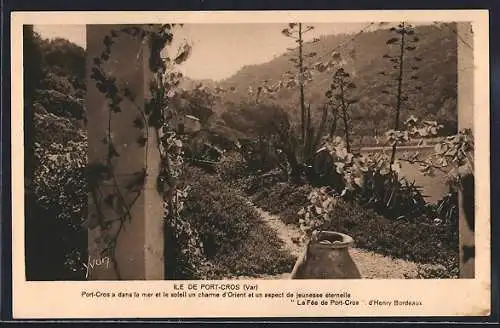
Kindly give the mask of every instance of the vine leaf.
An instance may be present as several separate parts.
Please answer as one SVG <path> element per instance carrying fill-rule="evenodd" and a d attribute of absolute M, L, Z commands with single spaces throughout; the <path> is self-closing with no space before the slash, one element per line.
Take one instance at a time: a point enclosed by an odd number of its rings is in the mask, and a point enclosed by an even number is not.
<path fill-rule="evenodd" d="M 91 163 L 93 164 L 89 164 L 86 168 L 86 176 L 89 186 L 89 188 L 96 188 L 101 180 L 106 180 L 109 178 L 110 174 L 110 168 L 106 165 L 102 163 Z"/>
<path fill-rule="evenodd" d="M 134 98 L 133 94 L 129 88 L 124 88 L 123 92 L 125 97 L 132 101 L 134 100 Z"/>
<path fill-rule="evenodd" d="M 98 81 L 102 81 L 105 80 L 105 77 L 102 71 L 99 69 L 95 67 L 93 69 L 92 67 L 91 78 L 96 80 Z"/>
<path fill-rule="evenodd" d="M 137 140 L 136 140 L 140 147 L 144 147 L 146 143 L 147 139 L 148 138 L 146 138 L 142 135 L 138 137 Z"/>
<path fill-rule="evenodd" d="M 116 197 L 114 194 L 110 194 L 108 195 L 104 198 L 103 202 L 110 207 L 114 207 L 114 204 Z"/>
<path fill-rule="evenodd" d="M 120 156 L 115 147 L 113 143 L 109 143 L 108 146 L 108 156 L 109 158 L 116 157 L 120 157 Z"/>
<path fill-rule="evenodd" d="M 396 42 L 400 39 L 396 38 L 392 38 L 388 40 L 387 40 L 386 44 L 391 44 Z"/>
<path fill-rule="evenodd" d="M 134 119 L 133 124 L 133 126 L 138 129 L 142 129 L 144 128 L 144 124 L 143 119 L 139 116 L 138 116 Z"/>
<path fill-rule="evenodd" d="M 174 61 L 176 64 L 180 64 L 186 60 L 189 56 L 191 52 L 191 47 L 189 44 L 185 44 L 180 52 L 176 57 L 174 60 Z"/>
<path fill-rule="evenodd" d="M 105 36 L 104 41 L 103 39 L 103 44 L 108 48 L 114 43 L 111 37 L 109 36 Z"/>
<path fill-rule="evenodd" d="M 113 113 L 117 113 L 121 112 L 121 109 L 116 102 L 111 102 L 109 106 L 110 109 Z"/>

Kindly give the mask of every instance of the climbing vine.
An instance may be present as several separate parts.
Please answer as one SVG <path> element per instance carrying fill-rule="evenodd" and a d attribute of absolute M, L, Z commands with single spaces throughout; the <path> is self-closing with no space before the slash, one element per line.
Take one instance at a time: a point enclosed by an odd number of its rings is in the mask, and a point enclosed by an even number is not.
<path fill-rule="evenodd" d="M 148 152 L 150 147 L 157 147 L 160 154 L 160 173 L 157 178 L 156 189 L 164 197 L 166 215 L 165 219 L 175 225 L 183 205 L 183 200 L 186 196 L 187 189 L 177 190 L 177 181 L 182 173 L 182 144 L 170 122 L 174 114 L 174 109 L 169 106 L 169 99 L 173 97 L 182 74 L 174 71 L 173 66 L 181 63 L 189 57 L 191 47 L 185 43 L 179 50 L 175 58 L 162 57 L 162 50 L 173 42 L 173 24 L 156 25 L 128 26 L 112 30 L 103 39 L 103 50 L 100 56 L 94 58 L 91 76 L 97 88 L 105 97 L 108 107 L 106 132 L 101 141 L 106 147 L 106 158 L 102 161 L 90 163 L 87 170 L 91 202 L 95 211 L 91 211 L 88 225 L 89 229 L 99 228 L 98 236 L 95 241 L 101 256 L 107 256 L 111 259 L 117 279 L 121 279 L 120 269 L 116 259 L 116 253 L 118 238 L 125 229 L 126 224 L 133 219 L 131 211 L 144 190 L 148 169 Z M 110 69 L 108 63 L 112 62 L 112 47 L 120 36 L 131 37 L 140 41 L 137 57 L 141 56 L 144 44 L 150 47 L 148 63 L 152 76 L 150 83 L 150 98 L 143 104 L 137 104 L 133 93 L 124 81 L 120 81 Z M 145 163 L 142 169 L 124 176 L 116 172 L 120 158 L 120 154 L 113 138 L 113 119 L 122 112 L 121 104 L 127 99 L 136 111 L 136 118 L 131 122 L 134 128 L 141 132 L 136 140 L 138 146 L 145 148 Z M 125 184 L 120 182 L 126 180 Z"/>

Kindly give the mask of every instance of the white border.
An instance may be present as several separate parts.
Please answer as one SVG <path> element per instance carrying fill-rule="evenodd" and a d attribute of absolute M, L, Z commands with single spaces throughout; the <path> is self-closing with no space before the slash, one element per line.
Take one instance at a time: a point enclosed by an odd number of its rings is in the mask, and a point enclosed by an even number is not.
<path fill-rule="evenodd" d="M 404 11 L 324 11 L 208 12 L 12 12 L 11 19 L 12 108 L 11 112 L 12 132 L 12 174 L 13 302 L 14 318 L 103 318 L 107 317 L 128 318 L 150 317 L 159 318 L 198 317 L 230 317 L 363 316 L 425 316 L 488 315 L 490 311 L 490 231 L 489 101 L 488 12 L 484 10 L 408 10 Z M 212 300 L 194 299 L 179 301 L 164 299 L 145 300 L 141 299 L 82 299 L 79 294 L 83 290 L 172 291 L 173 281 L 132 281 L 112 282 L 108 281 L 68 282 L 26 282 L 24 271 L 24 167 L 23 150 L 22 24 L 102 24 L 125 23 L 262 23 L 300 21 L 311 23 L 338 22 L 400 21 L 402 20 L 423 22 L 442 21 L 472 21 L 474 30 L 475 90 L 474 101 L 476 110 L 474 114 L 476 177 L 476 197 L 480 202 L 476 209 L 476 278 L 464 280 L 389 280 L 301 281 L 293 280 L 257 281 L 260 291 L 303 291 L 318 292 L 347 290 L 357 299 L 367 302 L 372 298 L 385 299 L 410 299 L 421 300 L 424 305 L 420 307 L 371 307 L 366 304 L 356 307 L 300 307 L 290 302 L 266 300 L 242 301 L 231 299 Z"/>

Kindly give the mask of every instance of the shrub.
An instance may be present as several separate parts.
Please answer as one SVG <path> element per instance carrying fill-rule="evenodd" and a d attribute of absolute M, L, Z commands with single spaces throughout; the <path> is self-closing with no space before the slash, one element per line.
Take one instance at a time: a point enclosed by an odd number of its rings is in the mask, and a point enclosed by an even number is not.
<path fill-rule="evenodd" d="M 441 264 L 448 268 L 458 267 L 458 227 L 447 225 L 438 225 L 423 223 L 418 221 L 398 220 L 391 220 L 378 215 L 372 210 L 368 210 L 358 206 L 340 201 L 334 209 L 322 229 L 327 230 L 333 230 L 351 235 L 355 240 L 356 246 L 382 254 L 421 263 Z"/>
<path fill-rule="evenodd" d="M 68 94 L 65 94 L 55 90 L 37 90 L 36 101 L 49 112 L 59 116 L 67 117 L 71 117 L 77 119 L 83 119 L 85 116 L 85 110 L 83 100 L 74 97 Z"/>
<path fill-rule="evenodd" d="M 215 176 L 207 174 L 197 169 L 190 168 L 186 173 L 185 181 L 190 187 L 184 207 L 182 220 L 187 220 L 196 231 L 201 242 L 203 254 L 212 265 L 211 272 L 203 272 L 204 277 L 219 278 L 235 275 L 242 275 L 253 276 L 261 274 L 273 274 L 291 271 L 295 259 L 288 253 L 281 249 L 282 243 L 273 231 L 262 222 L 254 208 L 250 205 L 234 190 L 229 188 Z"/>
<path fill-rule="evenodd" d="M 81 226 L 87 217 L 87 183 L 85 177 L 85 167 L 87 163 L 87 141 L 84 132 L 76 130 L 67 119 L 59 118 L 51 114 L 43 115 L 35 114 L 35 133 L 33 177 L 28 190 L 26 206 L 26 256 L 27 276 L 28 280 L 80 280 L 85 278 L 84 266 L 80 263 L 86 261 L 87 233 Z"/>
<path fill-rule="evenodd" d="M 391 218 L 398 218 L 403 216 L 409 218 L 419 217 L 427 211 L 427 204 L 421 192 L 421 188 L 399 176 L 400 164 L 396 162 L 391 164 L 390 157 L 384 152 L 376 152 L 365 155 L 349 153 L 346 148 L 344 142 L 340 137 L 334 138 L 325 138 L 321 152 L 325 153 L 330 157 L 331 165 L 335 168 L 335 172 L 340 175 L 343 182 L 328 186 L 337 191 L 346 200 L 356 202 L 365 207 L 373 208 L 378 213 Z"/>
<path fill-rule="evenodd" d="M 228 182 L 244 177 L 246 174 L 247 166 L 245 160 L 241 154 L 237 152 L 233 151 L 223 155 L 219 161 L 216 166 L 216 171 L 221 178 L 224 182 Z"/>
<path fill-rule="evenodd" d="M 34 115 L 34 140 L 42 147 L 53 147 L 49 145 L 58 144 L 64 146 L 71 142 L 76 142 L 83 146 L 84 144 L 84 153 L 77 154 L 81 156 L 86 156 L 87 148 L 87 138 L 86 133 L 83 129 L 79 129 L 77 124 L 74 120 L 57 116 L 51 113 L 43 112 L 42 108 L 39 108 L 40 112 L 36 112 Z M 67 152 L 75 152 L 71 149 L 68 149 Z"/>
<path fill-rule="evenodd" d="M 262 224 L 257 224 L 252 227 L 248 236 L 240 245 L 239 249 L 218 258 L 215 262 L 218 266 L 230 268 L 230 274 L 235 275 L 252 276 L 256 276 L 260 274 L 264 274 L 273 275 L 285 272 L 291 272 L 296 259 L 290 253 L 281 250 L 282 242 L 277 239 L 276 233 Z"/>
<path fill-rule="evenodd" d="M 446 194 L 439 200 L 434 204 L 430 206 L 433 216 L 437 222 L 442 222 L 445 224 L 458 225 L 458 192 L 454 191 Z"/>
<path fill-rule="evenodd" d="M 307 196 L 312 189 L 312 187 L 306 184 L 302 185 L 298 185 L 287 183 L 278 183 L 263 189 L 255 195 L 254 200 L 255 204 L 270 212 L 270 213 L 279 215 L 282 221 L 288 224 L 298 224 L 298 213 L 300 209 L 308 204 Z"/>
<path fill-rule="evenodd" d="M 442 279 L 455 278 L 455 279 L 459 277 L 459 267 L 456 265 L 452 265 L 450 269 L 448 269 L 442 265 L 424 265 L 419 266 L 417 274 L 417 278 L 424 279 Z"/>
<path fill-rule="evenodd" d="M 283 175 L 282 171 L 278 170 L 273 170 L 266 173 L 257 175 L 250 175 L 240 179 L 237 182 L 238 188 L 243 191 L 249 196 L 258 194 L 264 190 L 274 187 L 278 183 L 287 181 L 287 177 Z"/>

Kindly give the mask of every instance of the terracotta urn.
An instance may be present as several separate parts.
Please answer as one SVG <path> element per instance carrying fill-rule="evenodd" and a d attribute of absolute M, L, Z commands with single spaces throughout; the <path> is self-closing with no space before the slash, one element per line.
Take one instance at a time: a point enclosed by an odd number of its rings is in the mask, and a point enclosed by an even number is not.
<path fill-rule="evenodd" d="M 313 233 L 310 241 L 307 245 L 303 255 L 299 257 L 295 265 L 291 274 L 291 279 L 360 279 L 361 275 L 355 263 L 349 253 L 349 248 L 354 242 L 353 238 L 345 234 L 332 231 L 321 231 Z"/>

